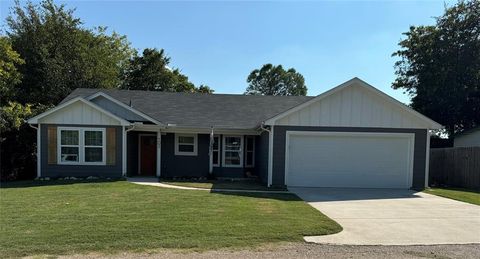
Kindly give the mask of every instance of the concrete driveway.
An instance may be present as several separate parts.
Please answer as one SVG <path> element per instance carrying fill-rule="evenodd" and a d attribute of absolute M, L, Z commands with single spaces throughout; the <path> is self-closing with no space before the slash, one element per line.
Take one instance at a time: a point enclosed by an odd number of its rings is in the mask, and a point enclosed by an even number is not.
<path fill-rule="evenodd" d="M 480 243 L 480 206 L 465 203 L 424 193 L 407 190 L 379 189 L 350 189 L 328 188 L 288 188 L 311 205 L 343 226 L 343 231 L 335 235 L 305 237 L 306 242 L 353 245 L 421 245 L 444 244 L 459 244 Z"/>

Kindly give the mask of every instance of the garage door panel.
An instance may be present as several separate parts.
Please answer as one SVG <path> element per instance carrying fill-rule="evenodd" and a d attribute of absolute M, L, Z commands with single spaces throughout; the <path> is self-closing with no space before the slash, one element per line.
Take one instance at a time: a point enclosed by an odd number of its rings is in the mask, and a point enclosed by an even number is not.
<path fill-rule="evenodd" d="M 377 134 L 348 135 L 308 134 L 306 135 L 289 135 L 287 158 L 287 185 L 292 186 L 321 187 L 351 187 L 374 188 L 409 188 L 410 148 L 410 137 L 403 134 L 385 136 Z"/>

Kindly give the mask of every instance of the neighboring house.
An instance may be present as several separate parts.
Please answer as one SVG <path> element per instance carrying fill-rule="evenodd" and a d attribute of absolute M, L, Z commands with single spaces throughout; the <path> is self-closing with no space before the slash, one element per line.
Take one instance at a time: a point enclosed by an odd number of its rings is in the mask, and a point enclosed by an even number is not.
<path fill-rule="evenodd" d="M 441 125 L 413 110 L 359 79 L 354 78 L 316 97 L 294 96 L 270 96 L 178 93 L 93 89 L 76 89 L 56 107 L 29 120 L 29 124 L 38 126 L 38 177 L 90 176 L 119 177 L 123 176 L 148 175 L 160 177 L 205 177 L 211 174 L 218 177 L 244 177 L 248 172 L 257 176 L 269 186 L 348 187 L 395 188 L 422 188 L 427 185 L 429 144 L 429 129 L 441 129 Z"/>
<path fill-rule="evenodd" d="M 479 147 L 480 145 L 480 127 L 476 127 L 476 128 L 471 129 L 454 136 L 454 147 Z"/>

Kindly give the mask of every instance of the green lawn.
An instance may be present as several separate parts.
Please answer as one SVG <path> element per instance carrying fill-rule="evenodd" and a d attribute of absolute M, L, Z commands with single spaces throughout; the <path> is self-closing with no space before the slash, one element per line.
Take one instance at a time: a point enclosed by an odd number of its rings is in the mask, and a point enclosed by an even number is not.
<path fill-rule="evenodd" d="M 269 188 L 265 185 L 257 181 L 243 180 L 232 181 L 228 180 L 204 180 L 200 181 L 182 180 L 161 180 L 161 182 L 167 184 L 180 186 L 201 188 L 210 189 L 225 189 L 248 190 L 286 190 L 284 189 L 273 188 Z"/>
<path fill-rule="evenodd" d="M 201 191 L 166 189 L 157 187 L 136 185 L 125 181 L 69 184 L 65 180 L 42 186 L 36 186 L 46 182 L 33 182 L 10 184 L 0 188 L 0 252 L 1 256 L 52 255 L 93 252 L 113 253 L 121 251 L 142 251 L 160 248 L 173 248 L 203 250 L 223 248 L 248 247 L 283 241 L 302 242 L 302 235 L 318 235 L 335 233 L 341 230 L 340 226 L 305 203 L 292 194 L 268 194 L 212 193 Z"/>
<path fill-rule="evenodd" d="M 480 192 L 478 191 L 454 188 L 430 188 L 425 190 L 426 193 L 432 194 L 448 198 L 465 202 L 473 204 L 480 205 Z"/>

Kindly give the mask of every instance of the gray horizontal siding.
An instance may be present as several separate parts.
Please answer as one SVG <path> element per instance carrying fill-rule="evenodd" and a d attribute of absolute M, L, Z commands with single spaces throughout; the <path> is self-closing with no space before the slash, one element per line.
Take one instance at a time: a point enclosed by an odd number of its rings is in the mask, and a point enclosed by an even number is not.
<path fill-rule="evenodd" d="M 55 125 L 41 124 L 41 177 L 50 177 L 54 178 L 59 177 L 86 177 L 90 176 L 103 177 L 109 177 L 114 178 L 122 176 L 122 154 L 121 150 L 122 144 L 122 127 L 118 126 L 81 125 Z M 75 127 L 102 128 L 112 127 L 116 129 L 116 161 L 115 165 L 70 165 L 48 164 L 48 126 L 62 127 L 66 127 L 70 126 Z M 57 152 L 61 152 L 58 149 Z"/>
<path fill-rule="evenodd" d="M 256 137 L 255 150 L 255 171 L 261 181 L 261 182 L 266 183 L 268 182 L 268 161 L 269 139 L 269 132 L 264 132 L 263 131 L 261 135 Z"/>
<path fill-rule="evenodd" d="M 129 176 L 133 176 L 138 174 L 138 135 L 143 132 L 134 131 L 130 131 L 128 132 L 127 133 L 127 175 Z"/>
<path fill-rule="evenodd" d="M 209 177 L 209 144 L 210 138 L 209 134 L 198 134 L 197 156 L 187 156 L 175 155 L 175 133 L 162 134 L 161 153 L 161 177 L 169 178 L 174 177 Z M 131 131 L 127 133 L 127 175 L 133 176 L 138 174 L 138 135 L 143 134 L 148 132 Z M 213 167 L 213 175 L 217 177 L 230 177 L 234 178 L 245 177 L 245 173 L 249 171 L 257 175 L 256 168 L 233 168 L 221 166 L 222 155 L 221 146 L 219 155 L 220 163 L 220 167 Z M 259 163 L 264 167 L 267 165 L 259 161 L 257 152 L 260 141 L 256 137 L 256 147 L 255 164 Z M 266 167 L 263 171 L 266 178 Z M 220 141 L 222 141 L 222 136 L 220 135 Z M 267 153 L 268 151 L 268 144 L 267 146 Z"/>
<path fill-rule="evenodd" d="M 209 177 L 209 152 L 210 134 L 198 134 L 198 140 L 197 156 L 183 156 L 175 155 L 175 133 L 168 133 L 162 136 L 162 159 L 161 164 L 162 172 L 161 170 L 162 177 Z M 220 145 L 220 167 L 213 167 L 213 175 L 217 177 L 244 177 L 246 171 L 253 171 L 255 168 L 235 168 L 221 167 L 222 155 L 221 151 L 222 145 Z M 222 139 L 221 134 L 220 137 Z"/>
<path fill-rule="evenodd" d="M 162 136 L 162 152 L 161 171 L 162 177 L 205 177 L 209 175 L 209 134 L 198 134 L 197 144 L 198 142 L 197 156 L 179 156 L 175 155 L 175 134 L 171 133 Z"/>
<path fill-rule="evenodd" d="M 407 129 L 385 128 L 374 128 L 352 127 L 320 127 L 298 126 L 274 126 L 273 155 L 272 184 L 274 186 L 285 186 L 285 165 L 286 131 L 312 131 L 335 132 L 375 132 L 398 133 L 415 133 L 414 158 L 413 174 L 412 185 L 412 189 L 423 189 L 425 186 L 425 173 L 426 151 L 426 141 L 427 133 L 426 129 Z"/>

